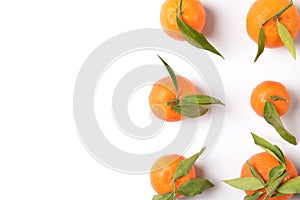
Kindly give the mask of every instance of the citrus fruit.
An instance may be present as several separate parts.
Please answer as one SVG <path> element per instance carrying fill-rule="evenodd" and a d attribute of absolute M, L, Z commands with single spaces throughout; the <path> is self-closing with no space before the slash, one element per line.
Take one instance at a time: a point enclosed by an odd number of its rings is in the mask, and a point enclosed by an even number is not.
<path fill-rule="evenodd" d="M 277 25 L 275 17 L 269 21 L 264 24 L 264 22 L 275 15 L 281 10 L 287 6 L 291 2 L 288 0 L 257 0 L 251 7 L 248 13 L 246 20 L 246 26 L 248 34 L 256 43 L 258 43 L 259 33 L 263 23 L 263 29 L 265 33 L 266 43 L 266 47 L 270 48 L 274 48 L 279 47 L 284 45 L 278 33 Z M 293 5 L 285 11 L 283 13 L 278 20 L 287 28 L 293 39 L 297 36 L 300 26 L 300 17 L 297 9 L 295 5 Z"/>
<path fill-rule="evenodd" d="M 273 81 L 264 81 L 255 87 L 252 92 L 251 97 L 251 105 L 253 109 L 259 116 L 263 116 L 265 103 L 267 100 L 271 101 L 274 105 L 279 115 L 280 116 L 281 116 L 287 112 L 290 104 L 290 97 L 289 93 L 283 84 Z"/>
<path fill-rule="evenodd" d="M 275 158 L 270 154 L 266 152 L 262 152 L 254 155 L 249 159 L 248 160 L 263 179 L 265 182 L 268 181 L 269 173 L 273 168 L 280 165 L 278 160 Z M 284 179 L 282 182 L 283 183 L 289 180 L 298 176 L 297 170 L 296 169 L 292 162 L 285 156 L 286 164 L 286 170 L 288 174 Z M 242 168 L 241 173 L 241 177 L 253 177 L 252 173 L 251 172 L 247 163 L 245 163 Z M 290 199 L 292 195 L 291 194 L 287 194 L 287 195 L 280 196 L 272 198 L 268 198 L 268 200 L 286 200 Z M 247 195 L 251 195 L 258 191 L 245 191 Z M 258 199 L 259 200 L 263 200 L 265 196 L 265 194 Z"/>
<path fill-rule="evenodd" d="M 173 178 L 178 165 L 181 161 L 185 159 L 185 157 L 178 155 L 174 154 L 172 155 L 167 155 L 160 158 L 152 165 L 150 174 L 150 178 L 153 189 L 159 194 L 165 194 L 170 192 L 174 190 Z M 187 181 L 192 179 L 196 177 L 196 173 L 195 168 L 193 165 L 192 167 L 187 175 L 180 178 L 176 180 L 176 191 L 177 191 L 180 186 Z M 182 196 L 180 193 L 176 192 L 177 197 L 181 197 Z"/>
<path fill-rule="evenodd" d="M 178 121 L 182 119 L 183 117 L 182 115 L 176 112 L 172 109 L 172 104 L 168 105 L 167 103 L 176 99 L 176 94 L 176 90 L 172 81 L 170 77 L 165 77 L 153 84 L 152 89 L 149 96 L 149 104 L 151 109 L 155 116 L 159 118 L 160 119 L 167 121 Z M 192 82 L 182 76 L 176 75 L 176 77 L 178 84 L 178 96 L 177 98 L 181 98 L 186 96 L 193 95 L 197 93 L 196 89 Z"/>
<path fill-rule="evenodd" d="M 180 32 L 180 31 L 177 24 L 176 17 L 180 2 L 180 0 L 166 0 L 164 4 L 162 5 L 160 15 L 160 21 L 162 26 L 166 33 L 175 39 L 180 40 L 184 40 L 184 38 Z M 203 6 L 199 0 L 183 0 L 182 5 L 182 13 L 181 17 L 184 22 L 190 26 L 195 30 L 199 32 L 201 32 L 205 25 L 206 18 L 206 14 L 205 10 Z"/>

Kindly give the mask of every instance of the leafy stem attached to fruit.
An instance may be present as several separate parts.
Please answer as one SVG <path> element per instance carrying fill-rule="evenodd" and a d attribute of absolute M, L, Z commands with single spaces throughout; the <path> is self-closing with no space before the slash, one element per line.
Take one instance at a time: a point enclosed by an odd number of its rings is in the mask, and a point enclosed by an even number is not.
<path fill-rule="evenodd" d="M 152 200 L 175 200 L 176 198 L 176 180 L 180 179 L 182 177 L 187 175 L 195 163 L 196 161 L 204 151 L 205 151 L 206 147 L 203 147 L 199 152 L 188 158 L 181 161 L 178 165 L 175 172 L 173 179 L 174 188 L 173 191 L 166 194 L 153 196 Z M 178 192 L 183 195 L 187 197 L 193 197 L 198 194 L 200 194 L 207 189 L 208 189 L 215 186 L 212 183 L 206 179 L 202 178 L 194 178 L 182 184 L 178 189 Z"/>
<path fill-rule="evenodd" d="M 238 189 L 252 191 L 256 191 L 252 195 L 248 195 L 243 199 L 250 200 L 256 200 L 260 198 L 265 193 L 265 200 L 275 196 L 279 196 L 287 194 L 293 194 L 300 193 L 300 178 L 299 176 L 295 178 L 291 179 L 284 183 L 281 182 L 286 178 L 288 174 L 286 165 L 286 161 L 284 155 L 278 146 L 269 143 L 269 142 L 253 133 L 252 132 L 252 136 L 254 140 L 255 144 L 261 147 L 265 150 L 271 155 L 279 161 L 279 166 L 276 166 L 270 170 L 266 183 L 261 176 L 255 168 L 251 163 L 247 161 L 248 166 L 253 177 L 245 177 L 227 180 L 223 181 L 227 184 Z M 259 190 L 263 188 L 265 190 Z"/>
<path fill-rule="evenodd" d="M 291 1 L 291 2 L 275 14 L 269 18 L 262 22 L 258 38 L 258 49 L 254 62 L 258 61 L 257 60 L 263 52 L 265 47 L 266 42 L 266 38 L 264 30 L 264 25 L 270 21 L 275 19 L 276 21 L 279 37 L 293 57 L 295 60 L 296 58 L 296 52 L 295 47 L 292 36 L 291 35 L 289 31 L 285 26 L 285 25 L 280 22 L 280 18 L 282 14 L 292 6 L 293 6 L 293 1 Z"/>
<path fill-rule="evenodd" d="M 158 55 L 159 58 L 162 62 L 166 68 L 168 72 L 176 91 L 176 98 L 168 102 L 165 103 L 170 106 L 171 106 L 174 111 L 180 114 L 189 118 L 194 118 L 202 116 L 207 113 L 208 109 L 209 108 L 203 107 L 209 105 L 216 104 L 226 105 L 219 100 L 213 97 L 205 95 L 199 94 L 191 95 L 181 98 L 179 98 L 178 89 L 178 84 L 175 73 L 173 70 L 165 60 Z"/>
<path fill-rule="evenodd" d="M 263 22 L 261 25 L 262 26 L 268 22 L 274 19 L 279 19 L 282 14 L 293 5 L 293 4 L 292 0 L 288 5 L 283 8 L 275 14 Z"/>
<path fill-rule="evenodd" d="M 224 59 L 224 58 L 221 54 L 214 46 L 209 43 L 205 36 L 194 29 L 186 23 L 184 21 L 182 18 L 182 14 L 183 14 L 182 8 L 183 0 L 180 0 L 180 2 L 177 9 L 176 19 L 177 25 L 184 38 L 185 38 L 187 42 L 196 47 L 202 49 L 207 50 L 217 55 L 218 55 Z"/>

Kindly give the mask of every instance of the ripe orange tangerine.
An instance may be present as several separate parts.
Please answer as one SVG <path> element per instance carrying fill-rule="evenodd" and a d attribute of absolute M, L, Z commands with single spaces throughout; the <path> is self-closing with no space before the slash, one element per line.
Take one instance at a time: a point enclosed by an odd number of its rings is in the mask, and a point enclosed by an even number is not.
<path fill-rule="evenodd" d="M 204 8 L 202 4 L 199 0 L 183 0 L 182 7 L 182 13 L 181 17 L 183 21 L 193 28 L 195 30 L 199 32 L 201 32 L 203 29 L 205 25 L 206 17 L 206 13 Z M 166 0 L 164 4 L 162 5 L 160 15 L 160 21 L 163 28 L 167 34 L 175 39 L 180 40 L 184 40 L 184 38 L 180 32 L 179 28 L 178 28 L 176 20 L 176 16 L 180 2 L 180 0 Z"/>
<path fill-rule="evenodd" d="M 182 115 L 176 112 L 172 109 L 172 105 L 167 105 L 167 102 L 169 102 L 176 99 L 176 90 L 172 81 L 170 77 L 165 77 L 153 84 L 152 89 L 149 96 L 149 103 L 151 110 L 155 116 L 162 120 L 175 122 L 173 121 L 180 121 L 183 117 Z M 188 79 L 178 75 L 176 75 L 176 77 L 178 84 L 178 98 L 186 97 L 187 96 L 197 94 L 197 91 L 195 87 L 192 82 L 188 80 Z"/>
<path fill-rule="evenodd" d="M 266 152 L 262 152 L 254 155 L 247 161 L 252 164 L 252 165 L 263 179 L 264 181 L 268 181 L 269 174 L 270 170 L 277 166 L 280 166 L 279 161 L 270 154 Z M 286 164 L 286 169 L 288 173 L 288 174 L 284 179 L 282 183 L 283 183 L 289 180 L 298 176 L 297 170 L 292 162 L 285 156 Z M 243 165 L 241 172 L 241 177 L 253 177 L 248 165 L 247 162 Z M 268 200 L 287 200 L 291 198 L 292 197 L 291 193 L 286 195 L 280 196 L 272 198 L 268 198 Z M 247 195 L 251 195 L 258 191 L 245 191 Z M 259 200 L 263 200 L 265 196 L 265 194 L 258 199 Z"/>
<path fill-rule="evenodd" d="M 263 116 L 265 103 L 269 99 L 274 105 L 279 115 L 280 116 L 284 115 L 288 110 L 289 109 L 290 101 L 290 96 L 288 91 L 283 84 L 273 81 L 264 81 L 255 87 L 252 92 L 251 97 L 251 105 L 253 109 L 259 116 Z"/>
<path fill-rule="evenodd" d="M 247 32 L 251 39 L 257 43 L 258 43 L 259 34 L 261 26 L 265 21 L 278 13 L 282 9 L 287 6 L 290 2 L 290 0 L 257 0 L 251 7 L 247 15 L 246 24 Z M 291 35 L 293 39 L 297 36 L 300 26 L 300 18 L 297 7 L 293 5 L 289 8 L 280 16 L 279 21 L 287 28 Z M 264 30 L 266 38 L 266 47 L 270 48 L 274 48 L 279 47 L 284 45 L 282 41 L 279 36 L 277 26 L 276 19 L 274 18 L 262 26 Z"/>
<path fill-rule="evenodd" d="M 173 178 L 178 165 L 181 161 L 185 159 L 185 157 L 175 154 L 171 155 L 167 155 L 160 158 L 154 163 L 151 169 L 150 176 L 151 183 L 154 190 L 159 194 L 165 194 L 170 192 L 174 190 Z M 196 178 L 196 173 L 195 168 L 193 165 L 192 167 L 187 175 L 180 178 L 176 180 L 176 192 L 180 186 L 187 181 Z M 177 192 L 176 195 L 178 197 L 182 197 L 182 195 L 181 194 Z"/>

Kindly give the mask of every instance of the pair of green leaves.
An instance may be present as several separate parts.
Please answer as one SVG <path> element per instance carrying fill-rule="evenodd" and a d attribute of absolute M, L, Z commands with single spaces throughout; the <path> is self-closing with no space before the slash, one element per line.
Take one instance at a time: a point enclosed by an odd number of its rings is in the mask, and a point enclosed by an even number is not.
<path fill-rule="evenodd" d="M 287 130 L 286 130 L 274 105 L 270 100 L 267 100 L 264 107 L 264 118 L 268 123 L 274 127 L 281 137 L 287 141 L 288 142 L 295 145 L 297 144 L 295 136 L 294 136 Z M 279 100 L 281 100 L 280 98 Z"/>
<path fill-rule="evenodd" d="M 193 166 L 196 161 L 205 150 L 206 148 L 204 147 L 197 153 L 191 157 L 181 161 L 178 165 L 173 178 L 174 190 L 166 194 L 160 195 L 154 195 L 152 199 L 153 200 L 175 200 L 176 198 L 176 180 L 182 177 L 187 175 Z M 178 188 L 178 192 L 183 195 L 187 197 L 193 197 L 198 194 L 200 194 L 207 189 L 208 189 L 214 186 L 211 182 L 203 178 L 195 178 L 188 181 L 183 184 Z"/>
<path fill-rule="evenodd" d="M 176 91 L 176 99 L 173 100 L 169 102 L 167 102 L 167 105 L 170 105 L 174 111 L 186 117 L 191 118 L 196 118 L 202 116 L 208 112 L 208 108 L 204 106 L 206 106 L 214 104 L 219 104 L 224 105 L 221 101 L 213 97 L 206 95 L 200 94 L 192 95 L 181 98 L 178 97 L 178 84 L 176 76 L 173 70 L 165 60 L 163 59 L 158 55 L 159 58 L 162 62 L 166 68 L 169 74 Z"/>
<path fill-rule="evenodd" d="M 253 177 L 246 177 L 233 179 L 229 180 L 225 180 L 224 182 L 238 189 L 245 190 L 253 191 L 258 190 L 258 191 L 251 195 L 248 195 L 243 199 L 248 200 L 255 200 L 265 194 L 265 199 L 272 197 L 279 196 L 287 194 L 293 194 L 300 193 L 300 177 L 297 177 L 288 181 L 283 184 L 281 183 L 288 174 L 286 170 L 286 162 L 283 154 L 279 147 L 270 143 L 264 139 L 252 133 L 253 138 L 255 143 L 256 144 L 261 147 L 269 153 L 275 158 L 279 161 L 280 165 L 275 167 L 270 170 L 268 180 L 266 183 L 261 176 L 249 161 L 247 163 Z M 263 191 L 259 189 L 264 189 Z"/>
<path fill-rule="evenodd" d="M 265 47 L 266 42 L 266 38 L 265 33 L 263 27 L 266 23 L 274 19 L 276 19 L 277 28 L 279 36 L 281 40 L 284 44 L 295 60 L 296 58 L 296 51 L 292 36 L 291 35 L 289 31 L 280 21 L 280 16 L 289 8 L 293 5 L 293 4 L 292 0 L 287 6 L 282 9 L 277 13 L 273 16 L 268 19 L 262 23 L 259 34 L 258 41 L 258 49 L 257 54 L 254 60 L 255 63 L 257 60 L 263 52 Z"/>
<path fill-rule="evenodd" d="M 180 31 L 186 40 L 188 42 L 192 45 L 198 48 L 202 49 L 207 50 L 218 55 L 224 59 L 220 52 L 218 52 L 216 48 L 208 42 L 204 35 L 195 30 L 190 26 L 182 20 L 181 15 L 182 17 L 182 6 L 183 0 L 180 0 L 180 3 L 178 8 L 177 9 L 176 19 L 177 25 Z"/>

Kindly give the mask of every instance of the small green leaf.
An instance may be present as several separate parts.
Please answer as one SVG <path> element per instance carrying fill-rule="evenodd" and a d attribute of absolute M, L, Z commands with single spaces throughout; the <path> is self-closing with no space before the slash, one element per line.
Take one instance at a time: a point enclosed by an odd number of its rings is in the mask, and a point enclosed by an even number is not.
<path fill-rule="evenodd" d="M 277 166 L 273 168 L 270 170 L 268 180 L 267 185 L 269 185 L 282 175 L 286 170 L 286 167 L 282 165 L 278 166 Z"/>
<path fill-rule="evenodd" d="M 294 136 L 287 130 L 283 127 L 277 127 L 275 128 L 276 130 L 280 135 L 280 136 L 288 142 L 294 145 L 297 145 L 297 142 L 295 136 Z"/>
<path fill-rule="evenodd" d="M 245 190 L 257 190 L 263 188 L 264 188 L 264 186 L 260 181 L 253 177 L 245 177 L 243 178 L 238 178 L 229 180 L 225 180 L 224 182 L 238 189 Z"/>
<path fill-rule="evenodd" d="M 295 145 L 297 144 L 296 139 L 294 136 L 285 129 L 282 123 L 279 115 L 274 105 L 271 101 L 267 100 L 264 107 L 264 117 L 267 122 L 274 127 L 281 137 L 287 141 L 288 142 Z"/>
<path fill-rule="evenodd" d="M 300 176 L 297 177 L 292 179 L 291 179 L 281 185 L 277 190 L 279 192 L 285 194 L 293 194 L 300 193 Z"/>
<path fill-rule="evenodd" d="M 286 47 L 293 57 L 295 60 L 296 58 L 296 51 L 294 42 L 292 37 L 288 29 L 277 19 L 277 24 L 278 32 L 279 36 Z"/>
<path fill-rule="evenodd" d="M 248 160 L 247 162 L 248 166 L 252 175 L 264 185 L 265 183 L 263 179 L 253 166 Z"/>
<path fill-rule="evenodd" d="M 153 196 L 152 200 L 176 200 L 176 196 L 174 192 L 171 192 L 166 194 L 160 195 L 155 195 Z"/>
<path fill-rule="evenodd" d="M 207 40 L 204 35 L 195 30 L 187 24 L 181 19 L 181 17 L 180 13 L 177 13 L 176 18 L 177 24 L 180 31 L 183 35 L 187 42 L 188 42 L 192 45 L 198 48 L 207 50 L 220 56 L 224 59 L 224 58 Z"/>
<path fill-rule="evenodd" d="M 221 101 L 213 97 L 206 95 L 199 94 L 197 95 L 193 95 L 187 96 L 181 99 L 181 103 L 184 104 L 193 104 L 202 106 L 206 105 L 217 104 L 225 105 Z"/>
<path fill-rule="evenodd" d="M 167 62 L 165 62 L 158 54 L 159 59 L 162 61 L 166 68 L 171 78 L 171 79 L 176 91 L 176 96 L 178 96 L 178 84 L 175 73 L 174 73 L 173 69 L 169 66 Z"/>
<path fill-rule="evenodd" d="M 255 194 L 245 196 L 244 199 L 245 200 L 257 200 L 264 192 L 259 191 L 257 192 L 253 193 Z"/>
<path fill-rule="evenodd" d="M 196 118 L 202 116 L 208 112 L 208 108 L 205 108 L 201 106 L 197 105 L 179 104 L 175 104 L 177 105 L 173 105 L 172 108 L 174 111 L 186 117 L 191 118 Z"/>
<path fill-rule="evenodd" d="M 198 159 L 201 154 L 205 151 L 206 147 L 203 147 L 200 151 L 191 157 L 183 160 L 179 163 L 176 170 L 173 178 L 173 182 L 174 182 L 179 178 L 183 176 L 187 175 L 197 159 Z"/>
<path fill-rule="evenodd" d="M 281 163 L 285 165 L 285 160 L 284 156 L 282 152 L 277 146 L 270 143 L 264 139 L 260 137 L 253 133 L 251 133 L 254 140 L 255 144 L 263 148 L 264 149 L 274 157 Z"/>
<path fill-rule="evenodd" d="M 266 193 L 267 195 L 265 196 L 270 197 L 271 197 L 278 188 L 279 186 L 287 175 L 288 175 L 288 172 L 283 173 L 278 179 L 277 179 L 271 183 L 266 188 Z"/>
<path fill-rule="evenodd" d="M 255 63 L 257 60 L 263 52 L 265 47 L 266 42 L 266 38 L 265 33 L 263 27 L 263 25 L 260 29 L 258 40 L 258 49 L 257 54 L 254 61 Z"/>
<path fill-rule="evenodd" d="M 183 195 L 189 197 L 193 197 L 198 194 L 200 194 L 207 189 L 208 189 L 215 186 L 209 181 L 205 179 L 201 178 L 195 178 L 186 182 L 182 185 L 179 187 L 178 192 Z"/>

